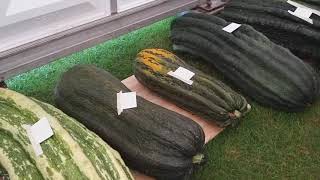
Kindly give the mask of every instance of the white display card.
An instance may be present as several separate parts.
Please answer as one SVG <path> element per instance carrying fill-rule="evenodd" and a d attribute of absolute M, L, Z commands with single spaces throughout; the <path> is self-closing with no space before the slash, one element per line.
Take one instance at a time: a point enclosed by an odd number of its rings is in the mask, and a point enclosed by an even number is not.
<path fill-rule="evenodd" d="M 172 71 L 168 72 L 167 74 L 176 78 L 190 85 L 192 85 L 193 81 L 191 79 L 195 74 L 195 73 L 189 70 L 182 67 L 180 67 L 175 71 L 174 72 Z"/>
<path fill-rule="evenodd" d="M 24 127 L 26 130 L 30 141 L 34 149 L 36 155 L 39 156 L 42 154 L 43 154 L 42 148 L 41 148 L 40 144 L 49 138 L 54 134 L 49 122 L 47 118 L 41 118 L 38 122 L 33 125 L 24 125 Z"/>
<path fill-rule="evenodd" d="M 305 6 L 296 2 L 289 0 L 287 2 L 292 5 L 298 8 L 294 11 L 295 12 L 288 10 L 288 11 L 290 14 L 310 23 L 313 24 L 313 20 L 310 18 L 312 14 L 316 14 L 316 15 L 320 16 L 320 11 L 315 10 L 311 8 Z"/>
<path fill-rule="evenodd" d="M 222 29 L 223 30 L 229 33 L 232 33 L 240 27 L 241 27 L 241 24 L 233 23 L 230 24 Z"/>
<path fill-rule="evenodd" d="M 118 94 L 117 92 L 117 105 L 118 115 L 120 115 L 123 111 L 123 110 L 137 107 L 136 92 L 121 93 L 123 92 L 121 90 Z"/>

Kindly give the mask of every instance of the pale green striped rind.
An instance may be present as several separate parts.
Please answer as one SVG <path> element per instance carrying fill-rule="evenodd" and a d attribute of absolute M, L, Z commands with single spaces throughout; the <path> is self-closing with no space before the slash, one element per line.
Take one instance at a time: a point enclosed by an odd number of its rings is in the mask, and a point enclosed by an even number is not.
<path fill-rule="evenodd" d="M 1 123 L 0 126 L 0 130 L 5 130 L 10 132 L 13 136 L 23 147 L 30 155 L 31 158 L 35 161 L 38 168 L 42 173 L 45 177 L 49 177 L 49 179 L 60 179 L 67 178 L 86 179 L 84 174 L 82 174 L 74 161 L 71 157 L 71 151 L 69 145 L 64 141 L 64 137 L 60 136 L 60 134 L 55 132 L 55 136 L 52 137 L 48 140 L 41 144 L 44 154 L 38 157 L 34 154 L 34 150 L 30 144 L 25 130 L 23 127 L 24 124 L 33 124 L 38 121 L 41 117 L 37 116 L 29 110 L 20 108 L 15 102 L 8 97 L 5 99 L 0 95 L 0 119 Z"/>
<path fill-rule="evenodd" d="M 61 111 L 50 105 L 37 100 L 33 99 L 37 103 L 50 114 L 55 117 L 70 134 L 74 140 L 78 142 L 86 155 L 87 155 L 99 174 L 105 179 L 127 179 L 134 180 L 129 170 L 125 165 L 120 156 L 118 152 L 114 150 L 109 146 L 98 136 L 87 129 L 81 124 L 72 118 L 66 115 Z M 123 172 L 119 171 L 119 166 L 122 171 Z M 126 177 L 122 176 L 126 174 Z"/>
<path fill-rule="evenodd" d="M 23 148 L 13 137 L 9 132 L 2 130 L 0 132 L 0 163 L 3 164 L 10 174 L 11 179 L 30 180 L 42 180 L 44 179 L 42 175 L 38 170 L 34 163 L 30 158 L 29 155 Z"/>
<path fill-rule="evenodd" d="M 13 137 L 21 146 L 29 156 L 31 160 L 37 168 L 40 173 L 47 179 L 95 179 L 102 179 L 119 180 L 134 179 L 118 154 L 99 138 L 77 122 L 73 120 L 51 106 L 41 103 L 42 107 L 30 99 L 18 93 L 8 90 L 0 89 L 0 131 L 5 130 L 11 133 Z M 25 131 L 22 126 L 25 124 L 33 124 L 43 117 L 46 117 L 49 121 L 55 135 L 40 145 L 45 153 L 38 157 L 36 157 Z M 18 175 L 12 170 L 15 168 L 11 168 L 9 174 L 11 179 Z M 9 148 L 18 148 L 16 146 Z M 8 167 L 11 164 L 7 162 Z M 51 114 L 47 112 L 49 110 Z"/>

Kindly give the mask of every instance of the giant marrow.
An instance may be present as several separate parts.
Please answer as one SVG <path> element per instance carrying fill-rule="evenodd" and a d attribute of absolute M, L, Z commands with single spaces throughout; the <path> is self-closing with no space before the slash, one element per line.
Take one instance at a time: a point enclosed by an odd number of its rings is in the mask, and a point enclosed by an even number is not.
<path fill-rule="evenodd" d="M 34 99 L 31 99 L 13 91 L 0 88 L 0 164 L 4 170 L 0 171 L 0 175 L 8 173 L 10 179 L 28 179 L 33 180 L 50 179 L 54 180 L 61 179 L 75 179 L 79 180 L 83 179 L 102 180 L 133 180 L 132 176 L 118 153 L 105 143 L 102 139 L 79 123 L 52 106 Z M 48 119 L 54 132 L 53 136 L 41 144 L 44 153 L 40 156 L 36 156 L 30 142 L 25 129 L 23 127 L 24 124 L 33 124 L 43 117 Z"/>
<path fill-rule="evenodd" d="M 65 112 L 78 120 L 101 137 L 120 153 L 126 163 L 131 168 L 159 179 L 171 180 L 188 179 L 195 166 L 203 161 L 202 151 L 204 146 L 204 133 L 201 127 L 193 121 L 183 116 L 163 108 L 145 100 L 137 96 L 137 101 L 138 107 L 124 110 L 119 116 L 117 113 L 117 98 L 116 94 L 121 91 L 124 93 L 130 91 L 120 81 L 109 73 L 92 65 L 80 65 L 72 68 L 63 75 L 56 88 L 55 97 L 56 104 Z"/>
<path fill-rule="evenodd" d="M 172 24 L 171 38 L 175 49 L 179 51 L 185 52 L 199 56 L 211 63 L 235 86 L 248 96 L 263 104 L 277 109 L 289 111 L 298 111 L 303 109 L 313 103 L 319 94 L 319 81 L 318 76 L 311 67 L 304 63 L 302 60 L 295 56 L 288 50 L 272 42 L 266 37 L 252 28 L 251 26 L 243 25 L 233 33 L 228 33 L 222 30 L 229 23 L 221 18 L 203 14 L 189 13 L 176 19 Z"/>
<path fill-rule="evenodd" d="M 310 23 L 290 14 L 288 11 L 295 11 L 296 7 L 288 3 L 287 0 L 268 0 L 264 1 L 260 0 L 232 0 L 220 14 L 219 12 L 219 16 L 227 20 L 244 24 L 248 24 L 252 26 L 257 30 L 261 32 L 274 42 L 289 49 L 297 55 L 303 58 L 312 58 L 316 60 L 320 60 L 320 53 L 319 49 L 320 45 L 320 17 L 314 14 L 310 17 L 313 19 L 313 24 Z M 306 6 L 320 11 L 320 1 L 316 0 L 304 0 Z"/>
<path fill-rule="evenodd" d="M 241 116 L 250 110 L 251 106 L 247 103 L 246 99 L 234 91 L 226 85 L 213 77 L 211 77 L 196 69 L 186 63 L 181 59 L 172 53 L 162 49 L 147 49 L 140 52 L 137 56 L 135 64 L 135 75 L 138 80 L 147 87 L 159 94 L 171 100 L 181 107 L 189 110 L 199 115 L 208 120 L 215 120 L 218 125 L 222 126 L 226 126 L 237 123 Z M 192 85 L 187 84 L 167 74 L 170 71 L 174 71 L 180 67 L 185 68 L 195 73 L 195 75 L 192 79 L 193 83 Z"/>

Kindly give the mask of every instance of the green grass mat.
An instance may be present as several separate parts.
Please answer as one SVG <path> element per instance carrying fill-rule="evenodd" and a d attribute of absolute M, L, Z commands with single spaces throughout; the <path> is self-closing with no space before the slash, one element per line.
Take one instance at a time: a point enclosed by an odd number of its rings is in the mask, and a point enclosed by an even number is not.
<path fill-rule="evenodd" d="M 227 179 L 320 179 L 320 102 L 313 106 L 302 113 L 283 113 L 279 112 L 253 104 L 253 109 L 237 128 L 229 128 L 219 135 L 206 146 L 206 153 L 208 156 L 208 160 L 207 164 L 197 170 L 193 179 L 200 180 Z M 144 48 L 162 48 L 171 50 L 171 46 L 169 38 L 169 28 L 172 17 L 147 27 L 118 38 L 77 53 L 13 78 L 7 81 L 9 88 L 30 96 L 32 96 L 46 102 L 53 103 L 52 98 L 54 87 L 61 74 L 76 64 L 96 64 L 97 66 L 107 70 L 120 79 L 124 79 L 133 73 L 133 61 L 137 53 Z M 197 66 L 201 66 L 197 58 L 183 57 L 189 62 Z M 209 65 L 202 65 L 202 69 L 209 73 L 213 73 L 213 67 Z"/>

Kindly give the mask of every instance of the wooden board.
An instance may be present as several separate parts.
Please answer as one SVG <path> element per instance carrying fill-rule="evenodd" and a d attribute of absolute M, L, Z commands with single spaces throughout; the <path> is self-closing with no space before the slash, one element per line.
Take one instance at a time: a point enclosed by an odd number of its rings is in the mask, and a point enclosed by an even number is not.
<path fill-rule="evenodd" d="M 123 83 L 123 84 L 132 91 L 138 92 L 137 93 L 137 95 L 153 103 L 168 109 L 172 111 L 174 111 L 187 117 L 188 117 L 196 122 L 203 128 L 205 135 L 205 141 L 206 143 L 211 140 L 223 130 L 223 128 L 218 127 L 215 123 L 207 121 L 192 113 L 182 109 L 175 105 L 171 102 L 158 96 L 157 94 L 151 91 L 142 85 L 135 77 L 136 76 L 131 76 L 121 82 Z M 134 176 L 136 180 L 153 180 L 155 179 L 144 175 L 137 172 L 133 172 Z"/>

